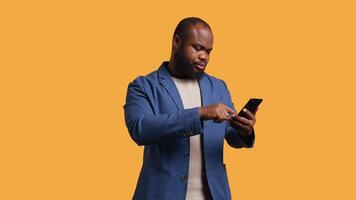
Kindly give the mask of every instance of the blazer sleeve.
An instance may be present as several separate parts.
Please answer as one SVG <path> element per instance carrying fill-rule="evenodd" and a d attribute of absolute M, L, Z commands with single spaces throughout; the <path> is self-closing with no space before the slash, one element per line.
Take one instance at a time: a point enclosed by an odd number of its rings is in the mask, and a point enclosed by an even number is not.
<path fill-rule="evenodd" d="M 237 130 L 228 124 L 226 123 L 225 139 L 230 146 L 236 148 L 252 148 L 254 144 L 255 138 L 255 136 L 254 129 L 253 129 L 251 134 L 246 138 L 241 136 L 237 131 Z M 227 106 L 231 108 L 236 111 L 236 110 L 233 103 L 232 104 L 231 96 L 226 84 L 223 80 L 221 80 L 223 84 L 225 93 L 223 96 L 225 97 L 225 101 L 227 104 Z"/>
<path fill-rule="evenodd" d="M 163 114 L 154 114 L 151 104 L 140 82 L 136 80 L 129 84 L 126 99 L 126 103 L 124 106 L 125 122 L 131 137 L 138 145 L 147 145 L 159 143 L 168 140 L 184 138 L 199 134 L 202 132 L 202 124 L 199 115 L 199 108 L 186 109 Z"/>

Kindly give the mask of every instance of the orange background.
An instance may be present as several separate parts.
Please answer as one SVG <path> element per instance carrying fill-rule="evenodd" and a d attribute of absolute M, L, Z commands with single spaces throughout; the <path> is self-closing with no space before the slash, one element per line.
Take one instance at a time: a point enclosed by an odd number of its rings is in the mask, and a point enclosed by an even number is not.
<path fill-rule="evenodd" d="M 172 33 L 179 20 L 188 16 L 198 16 L 209 22 L 215 35 L 214 49 L 206 72 L 226 80 L 238 110 L 251 97 L 262 97 L 264 101 L 257 115 L 255 148 L 237 150 L 225 145 L 225 156 L 233 198 L 243 200 L 276 199 L 356 199 L 355 146 L 356 133 L 354 125 L 355 103 L 356 7 L 354 1 L 314 1 L 270 1 L 44 1 L 1 1 L 0 6 L 0 162 L 0 199 L 62 199 L 131 199 L 135 187 L 142 161 L 142 147 L 138 147 L 130 138 L 124 123 L 123 108 L 128 83 L 138 76 L 146 74 L 158 68 L 162 61 L 169 59 Z"/>

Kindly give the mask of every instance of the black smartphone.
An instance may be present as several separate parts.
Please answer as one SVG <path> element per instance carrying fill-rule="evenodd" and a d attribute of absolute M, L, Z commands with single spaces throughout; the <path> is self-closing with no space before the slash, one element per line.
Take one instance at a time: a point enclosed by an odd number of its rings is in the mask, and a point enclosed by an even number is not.
<path fill-rule="evenodd" d="M 242 110 L 246 108 L 248 110 L 253 113 L 254 112 L 255 112 L 258 107 L 263 100 L 264 99 L 255 98 L 251 98 L 241 110 L 238 114 L 238 116 L 244 117 L 246 118 L 248 117 L 246 113 Z"/>

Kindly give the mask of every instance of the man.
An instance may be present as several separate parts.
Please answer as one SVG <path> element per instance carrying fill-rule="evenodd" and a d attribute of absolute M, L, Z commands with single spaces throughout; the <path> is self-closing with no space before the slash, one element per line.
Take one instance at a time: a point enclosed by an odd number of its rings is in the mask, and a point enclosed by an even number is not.
<path fill-rule="evenodd" d="M 173 36 L 171 57 L 169 62 L 163 62 L 159 69 L 147 75 L 136 78 L 128 87 L 126 102 L 124 107 L 126 124 L 131 137 L 139 145 L 145 145 L 144 152 L 143 164 L 133 199 L 144 200 L 176 200 L 231 199 L 231 195 L 226 172 L 226 168 L 223 162 L 223 149 L 224 139 L 234 148 L 253 147 L 255 137 L 253 127 L 256 121 L 255 114 L 245 110 L 247 118 L 238 116 L 231 101 L 230 94 L 224 81 L 211 76 L 204 72 L 213 46 L 213 36 L 210 26 L 202 19 L 191 17 L 182 20 L 177 26 Z"/>

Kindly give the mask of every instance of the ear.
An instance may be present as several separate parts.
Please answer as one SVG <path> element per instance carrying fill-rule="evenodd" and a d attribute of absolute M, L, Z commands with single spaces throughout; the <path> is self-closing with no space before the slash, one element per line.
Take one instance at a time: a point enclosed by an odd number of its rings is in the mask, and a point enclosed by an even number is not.
<path fill-rule="evenodd" d="M 178 35 L 174 35 L 172 43 L 173 49 L 176 49 L 180 47 L 182 41 L 180 37 Z"/>

